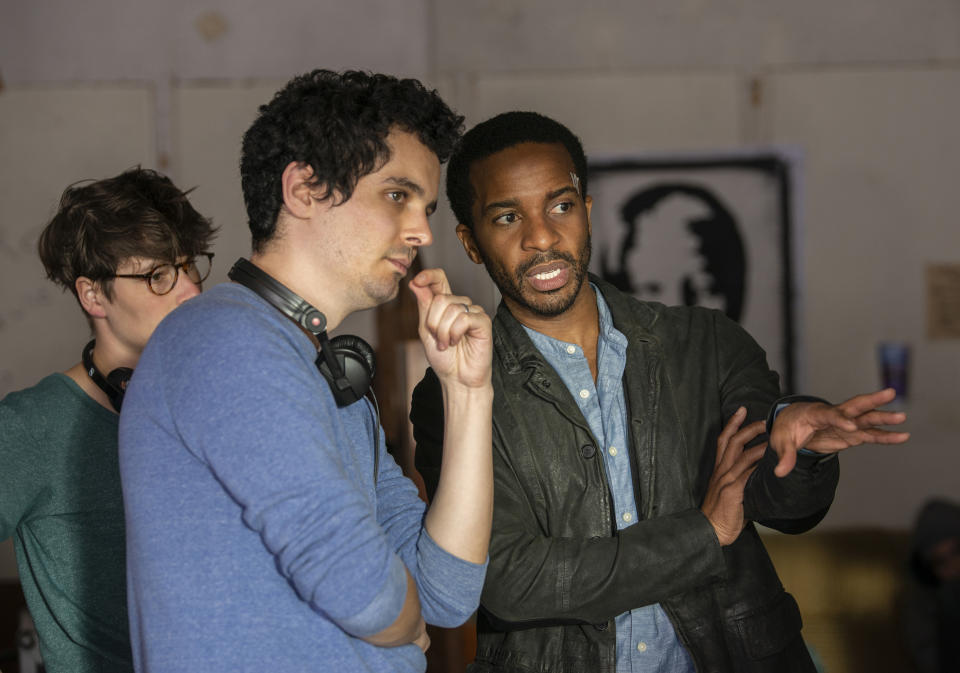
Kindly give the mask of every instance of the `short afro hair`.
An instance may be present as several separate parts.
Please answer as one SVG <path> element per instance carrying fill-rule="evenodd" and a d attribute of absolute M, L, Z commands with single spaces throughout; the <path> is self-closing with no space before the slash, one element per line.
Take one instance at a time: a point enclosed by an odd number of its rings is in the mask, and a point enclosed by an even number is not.
<path fill-rule="evenodd" d="M 469 173 L 473 164 L 498 152 L 526 142 L 541 143 L 560 143 L 565 147 L 571 158 L 580 181 L 583 196 L 587 196 L 587 160 L 580 139 L 563 124 L 538 113 L 526 111 L 513 111 L 500 114 L 478 124 L 465 134 L 451 159 L 447 170 L 446 191 L 450 204 L 458 223 L 473 228 L 472 210 L 476 195 L 471 185 Z"/>
<path fill-rule="evenodd" d="M 260 107 L 258 117 L 244 135 L 240 168 L 242 189 L 255 251 L 261 251 L 264 244 L 273 237 L 282 202 L 282 173 L 292 161 L 309 165 L 313 172 L 313 183 L 322 190 L 322 198 L 334 198 L 335 206 L 347 202 L 361 177 L 377 170 L 390 159 L 390 150 L 385 138 L 396 128 L 413 134 L 443 162 L 448 159 L 462 132 L 463 117 L 454 113 L 433 90 L 428 90 L 417 80 L 356 71 L 338 72 L 315 70 L 294 78 L 265 105 Z"/>

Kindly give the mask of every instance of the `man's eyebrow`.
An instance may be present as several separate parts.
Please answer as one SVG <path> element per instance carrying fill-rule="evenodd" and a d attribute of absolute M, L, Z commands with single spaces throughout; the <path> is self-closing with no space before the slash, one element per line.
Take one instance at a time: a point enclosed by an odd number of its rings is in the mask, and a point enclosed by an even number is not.
<path fill-rule="evenodd" d="M 415 193 L 417 195 L 423 197 L 425 192 L 421 185 L 410 179 L 405 177 L 400 177 L 392 176 L 384 179 L 383 183 L 404 187 Z M 437 203 L 437 199 L 427 205 L 426 210 L 428 215 L 432 214 L 436 211 Z"/>
<path fill-rule="evenodd" d="M 558 189 L 550 192 L 546 195 L 546 200 L 551 200 L 563 194 L 568 192 L 573 193 L 579 195 L 579 191 L 574 187 L 570 185 L 566 185 Z"/>
<path fill-rule="evenodd" d="M 509 199 L 501 201 L 493 202 L 485 205 L 481 212 L 485 213 L 491 210 L 515 207 L 518 205 L 518 201 L 514 199 Z M 551 200 L 563 194 L 567 193 L 580 194 L 572 185 L 566 185 L 546 194 L 545 199 L 547 201 Z"/>
<path fill-rule="evenodd" d="M 392 176 L 384 179 L 383 182 L 408 188 L 419 196 L 422 196 L 426 193 L 422 186 L 410 179 L 405 177 L 396 177 Z"/>
<path fill-rule="evenodd" d="M 509 199 L 507 200 L 499 201 L 486 204 L 483 208 L 481 212 L 485 213 L 491 210 L 506 208 L 516 207 L 518 205 L 518 201 L 514 199 Z"/>

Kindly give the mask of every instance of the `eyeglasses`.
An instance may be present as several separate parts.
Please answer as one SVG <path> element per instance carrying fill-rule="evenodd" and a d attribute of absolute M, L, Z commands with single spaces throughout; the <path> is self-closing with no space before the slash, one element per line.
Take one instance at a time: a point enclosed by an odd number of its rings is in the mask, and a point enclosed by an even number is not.
<path fill-rule="evenodd" d="M 162 264 L 155 267 L 146 273 L 138 274 L 114 274 L 108 278 L 134 278 L 146 281 L 151 291 L 157 295 L 164 295 L 172 291 L 178 280 L 181 269 L 193 283 L 200 284 L 208 277 L 211 270 L 214 253 L 202 253 L 198 256 L 176 264 Z"/>

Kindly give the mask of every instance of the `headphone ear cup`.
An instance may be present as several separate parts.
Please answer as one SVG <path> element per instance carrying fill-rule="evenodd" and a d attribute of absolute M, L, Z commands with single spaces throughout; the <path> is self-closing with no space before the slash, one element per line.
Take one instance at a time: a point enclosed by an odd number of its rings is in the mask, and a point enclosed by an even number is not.
<path fill-rule="evenodd" d="M 368 373 L 368 377 L 371 382 L 376 370 L 375 353 L 371 346 L 363 339 L 355 335 L 343 334 L 333 338 L 330 342 L 335 354 L 350 357 L 358 362 Z"/>
<path fill-rule="evenodd" d="M 317 361 L 320 371 L 330 384 L 332 392 L 339 406 L 346 406 L 358 400 L 366 394 L 370 387 L 375 370 L 375 357 L 373 349 L 362 339 L 353 335 L 339 335 L 320 348 L 329 351 L 341 372 L 332 373 L 321 353 Z"/>
<path fill-rule="evenodd" d="M 113 370 L 107 375 L 106 379 L 109 384 L 114 387 L 122 393 L 126 390 L 128 384 L 134 372 L 133 368 L 121 367 Z"/>
<path fill-rule="evenodd" d="M 135 371 L 131 368 L 121 367 L 112 370 L 105 378 L 93 361 L 92 354 L 97 340 L 91 339 L 84 348 L 81 357 L 84 368 L 92 381 L 98 387 L 106 394 L 114 410 L 120 413 L 127 385 Z"/>

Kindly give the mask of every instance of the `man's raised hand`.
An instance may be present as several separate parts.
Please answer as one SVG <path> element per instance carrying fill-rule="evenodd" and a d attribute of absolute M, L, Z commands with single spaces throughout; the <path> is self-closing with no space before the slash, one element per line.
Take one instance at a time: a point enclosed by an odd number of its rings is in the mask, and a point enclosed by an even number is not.
<path fill-rule="evenodd" d="M 427 360 L 442 382 L 459 384 L 470 387 L 480 387 L 490 384 L 492 349 L 492 322 L 481 306 L 474 305 L 468 297 L 451 294 L 449 283 L 442 269 L 426 269 L 410 280 L 409 286 L 417 299 L 419 314 L 419 335 L 425 349 Z"/>
<path fill-rule="evenodd" d="M 907 416 L 901 412 L 881 411 L 879 407 L 892 402 L 896 394 L 892 388 L 855 396 L 840 404 L 832 406 L 821 402 L 792 402 L 777 415 L 770 433 L 770 445 L 781 457 L 774 471 L 779 478 L 786 475 L 795 467 L 797 450 L 804 448 L 823 454 L 835 453 L 864 443 L 899 444 L 907 441 L 910 433 L 885 430 L 879 426 L 903 424 Z"/>

